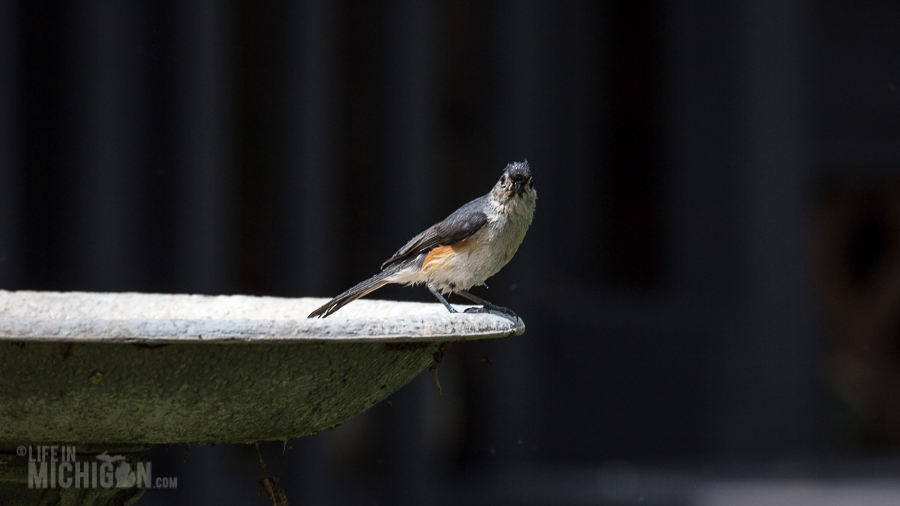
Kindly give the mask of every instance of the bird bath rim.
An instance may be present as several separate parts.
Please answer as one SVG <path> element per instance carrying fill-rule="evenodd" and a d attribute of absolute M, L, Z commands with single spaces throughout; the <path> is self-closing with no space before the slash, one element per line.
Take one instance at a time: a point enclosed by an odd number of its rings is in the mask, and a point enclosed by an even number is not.
<path fill-rule="evenodd" d="M 358 300 L 343 308 L 340 314 L 324 319 L 304 317 L 327 298 L 291 298 L 224 295 L 74 292 L 14 291 L 0 290 L 0 340 L 18 340 L 54 342 L 112 342 L 153 344 L 195 342 L 216 343 L 246 343 L 280 341 L 381 342 L 453 341 L 503 338 L 524 334 L 525 326 L 521 318 L 514 322 L 500 315 L 477 313 L 449 313 L 441 304 L 372 300 Z"/>

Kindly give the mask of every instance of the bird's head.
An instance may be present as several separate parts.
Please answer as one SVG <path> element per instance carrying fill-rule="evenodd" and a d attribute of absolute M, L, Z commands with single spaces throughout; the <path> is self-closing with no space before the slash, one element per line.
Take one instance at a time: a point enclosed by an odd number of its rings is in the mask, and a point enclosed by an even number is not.
<path fill-rule="evenodd" d="M 515 198 L 528 198 L 533 199 L 536 194 L 532 179 L 532 174 L 527 160 L 522 162 L 514 162 L 507 165 L 500 179 L 495 187 L 495 195 L 504 201 Z"/>

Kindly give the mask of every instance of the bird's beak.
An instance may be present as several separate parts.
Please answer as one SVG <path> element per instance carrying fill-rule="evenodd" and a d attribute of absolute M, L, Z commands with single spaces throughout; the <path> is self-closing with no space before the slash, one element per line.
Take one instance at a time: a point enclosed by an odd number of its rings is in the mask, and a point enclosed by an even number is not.
<path fill-rule="evenodd" d="M 521 195 L 523 192 L 523 186 L 522 181 L 518 180 L 517 180 L 512 183 L 512 191 L 518 195 Z"/>

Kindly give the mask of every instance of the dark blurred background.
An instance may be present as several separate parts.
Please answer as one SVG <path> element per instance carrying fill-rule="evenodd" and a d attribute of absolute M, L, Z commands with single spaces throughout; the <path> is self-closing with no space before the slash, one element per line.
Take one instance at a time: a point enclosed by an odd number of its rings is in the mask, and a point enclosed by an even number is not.
<path fill-rule="evenodd" d="M 440 368 L 443 397 L 427 372 L 390 399 L 335 429 L 284 445 L 236 446 L 153 448 L 153 476 L 178 476 L 178 490 L 149 490 L 138 504 L 271 504 L 257 495 L 257 479 L 275 473 L 292 504 L 751 504 L 756 497 L 800 497 L 794 504 L 835 504 L 836 491 L 888 494 L 887 505 L 900 497 L 900 312 L 900 2 L 885 0 L 852 3 L 831 0 L 647 1 L 454 0 L 377 2 L 308 0 L 298 2 L 114 0 L 82 2 L 0 1 L 0 288 L 330 297 L 378 271 L 378 266 L 409 238 L 491 187 L 507 162 L 529 159 L 540 199 L 534 223 L 516 258 L 478 294 L 523 314 L 529 330 L 519 339 L 454 346 Z M 426 289 L 395 288 L 378 291 L 377 298 L 431 301 Z"/>

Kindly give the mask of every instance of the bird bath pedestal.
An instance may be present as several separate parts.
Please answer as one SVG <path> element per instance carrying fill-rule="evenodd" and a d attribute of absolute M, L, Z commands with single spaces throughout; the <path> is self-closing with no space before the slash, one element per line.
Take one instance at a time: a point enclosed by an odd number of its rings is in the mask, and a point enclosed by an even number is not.
<path fill-rule="evenodd" d="M 373 406 L 413 379 L 432 362 L 444 342 L 507 337 L 524 333 L 524 324 L 491 314 L 449 314 L 441 305 L 368 300 L 356 301 L 328 319 L 304 318 L 325 299 L 108 293 L 0 292 L 0 494 L 3 504 L 126 504 L 137 499 L 144 489 L 129 485 L 128 474 L 112 476 L 108 469 L 138 471 L 141 449 L 161 443 L 246 443 L 293 438 L 326 429 Z M 111 461 L 105 472 L 89 467 Z M 88 475 L 77 478 L 72 467 L 76 465 Z M 33 470 L 29 489 L 29 465 Z M 45 463 L 47 474 L 39 473 Z"/>

